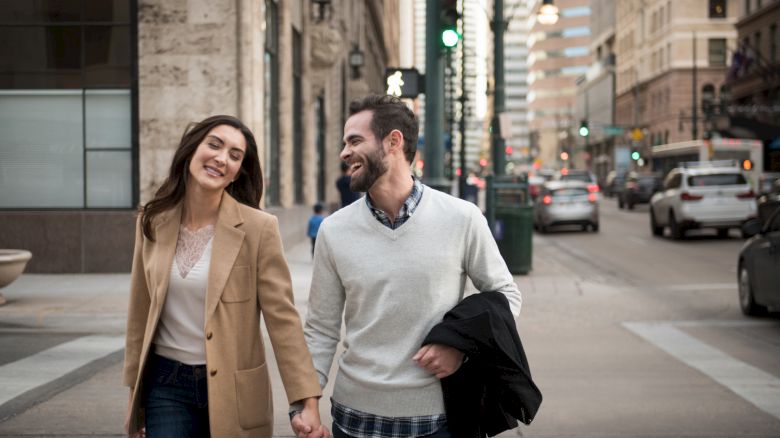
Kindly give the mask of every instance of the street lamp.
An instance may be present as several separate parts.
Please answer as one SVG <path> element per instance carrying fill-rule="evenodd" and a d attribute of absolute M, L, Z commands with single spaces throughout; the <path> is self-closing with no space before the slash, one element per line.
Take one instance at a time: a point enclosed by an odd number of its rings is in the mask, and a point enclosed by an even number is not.
<path fill-rule="evenodd" d="M 331 4 L 331 0 L 311 0 L 317 7 L 318 12 L 315 18 L 314 18 L 317 23 L 321 22 L 327 19 L 329 12 Z M 312 8 L 312 13 L 314 13 L 314 8 Z"/>
<path fill-rule="evenodd" d="M 364 53 L 359 48 L 356 43 L 352 50 L 349 54 L 349 59 L 348 57 L 349 64 L 352 69 L 353 73 L 353 79 L 357 79 L 360 78 L 360 69 L 364 64 Z"/>
<path fill-rule="evenodd" d="M 555 24 L 558 20 L 558 8 L 553 4 L 553 0 L 543 0 L 543 4 L 541 6 L 537 15 L 537 19 L 541 25 L 550 25 Z"/>

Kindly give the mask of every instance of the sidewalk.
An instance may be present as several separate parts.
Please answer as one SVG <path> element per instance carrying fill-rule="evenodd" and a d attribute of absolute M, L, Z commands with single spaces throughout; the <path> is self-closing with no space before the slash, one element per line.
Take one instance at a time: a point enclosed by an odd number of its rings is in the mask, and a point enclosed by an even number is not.
<path fill-rule="evenodd" d="M 2 291 L 9 303 L 0 308 L 0 340 L 9 335 L 68 336 L 66 340 L 95 335 L 104 335 L 111 339 L 124 339 L 129 274 L 83 274 L 61 275 L 27 274 Z M 91 436 L 121 436 L 127 400 L 127 390 L 120 384 L 123 354 L 122 348 L 113 343 L 99 359 L 63 375 L 3 405 L 0 397 L 0 436 L 66 436 L 70 437 Z M 303 241 L 286 252 L 292 278 L 295 302 L 301 316 L 305 319 L 312 264 L 309 242 Z M 293 437 L 287 414 L 287 402 L 269 341 L 266 335 L 266 344 L 273 388 L 275 412 L 275 437 Z M 515 277 L 522 291 L 532 293 L 539 288 L 573 287 L 571 281 L 561 280 L 554 271 L 556 267 L 536 262 L 535 276 Z M 322 421 L 327 425 L 331 425 L 329 395 L 333 391 L 328 385 L 321 404 Z M 8 357 L 5 351 L 0 358 L 0 379 L 5 366 L 22 358 Z M 516 436 L 517 432 L 513 431 L 500 436 Z M 0 388 L 0 396 L 6 390 Z M 335 366 L 330 372 L 334 376 Z M 550 281 L 561 284 L 552 285 Z"/>

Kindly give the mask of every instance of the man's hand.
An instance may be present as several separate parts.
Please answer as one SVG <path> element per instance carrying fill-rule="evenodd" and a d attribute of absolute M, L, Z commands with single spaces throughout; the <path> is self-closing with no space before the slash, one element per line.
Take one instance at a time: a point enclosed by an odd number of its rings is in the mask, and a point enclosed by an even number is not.
<path fill-rule="evenodd" d="M 296 438 L 330 438 L 329 432 L 325 426 L 321 424 L 318 402 L 317 398 L 312 397 L 304 400 L 304 409 L 301 413 L 294 416 L 291 422 L 292 428 L 296 435 Z"/>
<path fill-rule="evenodd" d="M 412 358 L 417 364 L 428 371 L 436 377 L 441 379 L 455 373 L 463 363 L 464 353 L 452 347 L 440 344 L 429 344 L 422 347 Z"/>

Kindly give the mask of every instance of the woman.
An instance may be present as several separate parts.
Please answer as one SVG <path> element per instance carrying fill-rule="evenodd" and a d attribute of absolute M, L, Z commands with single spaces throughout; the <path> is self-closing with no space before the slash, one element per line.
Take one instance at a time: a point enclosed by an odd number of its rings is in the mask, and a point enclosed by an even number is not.
<path fill-rule="evenodd" d="M 155 437 L 271 437 L 273 412 L 269 378 L 259 323 L 261 312 L 272 342 L 289 401 L 305 403 L 302 417 L 316 434 L 322 431 L 318 410 L 320 387 L 302 333 L 300 320 L 293 303 L 290 275 L 284 257 L 276 218 L 258 210 L 263 187 L 257 147 L 252 132 L 237 119 L 229 116 L 213 116 L 187 129 L 175 153 L 169 175 L 153 199 L 142 208 L 137 225 L 131 284 L 123 381 L 131 389 L 126 427 L 130 435 Z"/>

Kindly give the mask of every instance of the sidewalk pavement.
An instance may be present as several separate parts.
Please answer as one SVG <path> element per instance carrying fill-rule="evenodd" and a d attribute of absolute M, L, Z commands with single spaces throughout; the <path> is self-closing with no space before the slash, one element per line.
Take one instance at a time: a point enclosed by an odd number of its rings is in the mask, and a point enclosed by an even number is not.
<path fill-rule="evenodd" d="M 66 341 L 93 338 L 98 334 L 104 342 L 100 348 L 91 350 L 93 361 L 62 366 L 52 360 L 51 348 L 30 357 L 26 364 L 23 357 L 9 357 L 12 353 L 0 343 L 0 436 L 69 436 L 121 436 L 127 402 L 127 389 L 121 386 L 121 376 L 129 274 L 26 274 L 2 291 L 9 303 L 0 307 L 0 341 L 23 335 L 29 339 L 64 335 Z M 295 303 L 301 315 L 305 319 L 312 266 L 309 241 L 291 247 L 286 254 L 292 277 Z M 20 390 L 33 389 L 9 401 L 4 398 L 3 379 L 15 363 L 23 372 L 26 365 L 33 366 L 47 360 L 52 362 L 36 365 L 46 367 L 52 379 L 39 385 L 34 382 Z M 274 398 L 275 426 L 274 437 L 292 437 L 287 411 L 287 401 L 267 335 L 266 341 Z M 537 263 L 532 276 L 514 277 L 523 292 L 565 286 L 555 272 L 556 266 Z M 331 424 L 329 395 L 333 392 L 330 383 L 321 402 L 322 421 L 327 425 Z M 520 432 L 511 431 L 500 436 L 516 436 Z M 18 376 L 10 376 L 13 381 L 19 382 Z M 334 377 L 335 365 L 330 372 Z"/>

